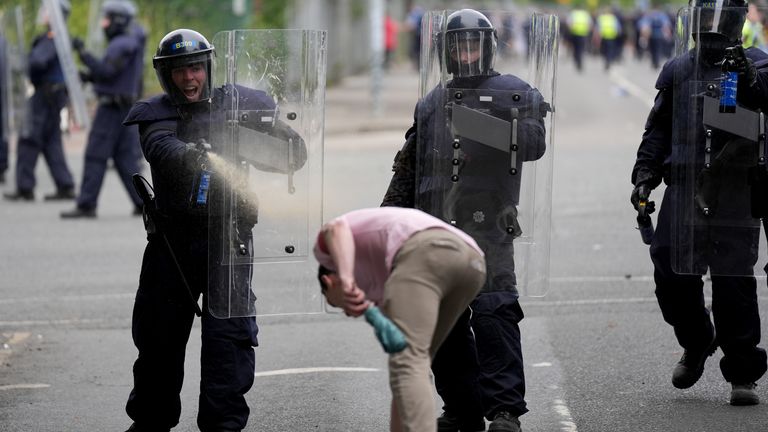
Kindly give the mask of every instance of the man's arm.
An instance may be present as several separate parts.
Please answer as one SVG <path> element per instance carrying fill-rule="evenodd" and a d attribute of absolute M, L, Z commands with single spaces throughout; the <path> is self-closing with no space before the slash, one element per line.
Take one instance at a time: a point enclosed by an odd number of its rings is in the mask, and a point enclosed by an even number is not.
<path fill-rule="evenodd" d="M 327 296 L 339 298 L 335 303 L 342 307 L 347 315 L 356 317 L 364 313 L 368 306 L 368 302 L 363 291 L 357 285 L 354 277 L 355 259 L 355 251 L 354 236 L 346 220 L 342 218 L 338 218 L 323 225 L 322 234 L 324 244 L 335 265 L 340 285 L 329 287 Z M 341 296 L 336 297 L 340 291 Z"/>

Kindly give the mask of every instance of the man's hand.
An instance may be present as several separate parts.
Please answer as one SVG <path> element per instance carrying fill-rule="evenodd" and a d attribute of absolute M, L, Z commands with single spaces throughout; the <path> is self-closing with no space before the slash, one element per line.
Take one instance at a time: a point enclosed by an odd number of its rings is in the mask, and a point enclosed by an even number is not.
<path fill-rule="evenodd" d="M 82 56 L 82 55 L 85 50 L 85 45 L 81 38 L 75 37 L 73 37 L 71 41 L 72 47 L 78 54 Z"/>
<path fill-rule="evenodd" d="M 651 215 L 655 210 L 655 201 L 648 201 L 652 189 L 646 183 L 642 183 L 637 185 L 632 192 L 630 200 L 633 206 L 636 210 L 644 215 Z"/>
<path fill-rule="evenodd" d="M 327 302 L 332 306 L 342 308 L 347 316 L 357 317 L 363 314 L 370 304 L 365 297 L 365 293 L 357 286 L 355 280 L 343 280 L 336 274 L 322 276 L 322 280 L 327 288 L 324 292 Z"/>

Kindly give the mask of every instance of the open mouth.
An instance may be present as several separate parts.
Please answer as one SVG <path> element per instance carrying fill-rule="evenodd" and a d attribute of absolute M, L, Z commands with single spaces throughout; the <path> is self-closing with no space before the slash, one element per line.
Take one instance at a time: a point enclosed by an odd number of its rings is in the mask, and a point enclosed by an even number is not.
<path fill-rule="evenodd" d="M 195 99 L 198 95 L 199 91 L 199 87 L 195 86 L 188 86 L 183 89 L 183 91 L 184 95 L 189 99 Z"/>

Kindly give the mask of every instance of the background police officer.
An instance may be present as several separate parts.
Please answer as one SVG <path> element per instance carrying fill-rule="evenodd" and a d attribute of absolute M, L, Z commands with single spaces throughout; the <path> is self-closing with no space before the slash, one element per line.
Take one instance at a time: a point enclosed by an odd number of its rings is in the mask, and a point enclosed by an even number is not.
<path fill-rule="evenodd" d="M 109 159 L 111 159 L 133 205 L 135 215 L 141 215 L 141 200 L 132 186 L 132 175 L 141 170 L 138 131 L 136 126 L 123 126 L 122 122 L 140 95 L 144 61 L 144 32 L 132 26 L 136 11 L 135 4 L 126 0 L 108 0 L 102 6 L 102 25 L 108 44 L 104 58 L 99 60 L 85 50 L 82 40 L 73 39 L 73 46 L 88 69 L 84 76 L 88 80 L 93 82 L 95 92 L 98 98 L 98 107 L 85 151 L 83 178 L 75 209 L 60 213 L 63 218 L 95 217 L 98 199 Z"/>
<path fill-rule="evenodd" d="M 183 383 L 185 349 L 193 321 L 198 299 L 203 292 L 201 374 L 199 408 L 197 422 L 202 431 L 241 431 L 247 423 L 249 411 L 244 395 L 253 385 L 258 328 L 254 316 L 219 319 L 210 314 L 211 284 L 231 283 L 248 284 L 237 288 L 239 292 L 249 292 L 253 268 L 249 265 L 240 265 L 221 271 L 220 247 L 224 240 L 216 237 L 221 234 L 223 210 L 204 197 L 220 194 L 222 178 L 214 175 L 206 182 L 199 181 L 212 160 L 202 145 L 189 145 L 211 140 L 211 126 L 226 124 L 226 111 L 236 96 L 238 108 L 249 110 L 275 110 L 276 106 L 272 98 L 264 92 L 239 86 L 236 91 L 229 85 L 212 90 L 211 76 L 214 48 L 202 35 L 192 30 L 180 29 L 168 33 L 160 42 L 153 64 L 165 94 L 136 103 L 125 120 L 126 125 L 138 124 L 142 151 L 150 165 L 154 187 L 154 201 L 145 204 L 148 237 L 133 314 L 133 339 L 140 353 L 134 365 L 134 384 L 125 409 L 134 422 L 130 431 L 155 431 L 168 430 L 177 424 L 180 416 L 180 391 Z M 250 262 L 253 246 L 252 229 L 256 221 L 256 204 L 241 196 L 234 220 L 246 261 Z M 304 142 L 293 131 L 280 130 L 291 135 L 298 167 L 306 161 Z M 224 143 L 210 142 L 212 152 L 223 151 Z M 207 194 L 190 193 L 199 191 L 205 182 Z"/>
<path fill-rule="evenodd" d="M 750 405 L 760 403 L 753 384 L 766 372 L 766 351 L 757 346 L 760 340 L 760 323 L 753 267 L 757 259 L 757 239 L 759 235 L 759 225 L 748 231 L 718 225 L 717 213 L 708 217 L 706 239 L 701 238 L 708 250 L 704 263 L 711 271 L 713 324 L 704 300 L 702 276 L 695 274 L 677 274 L 673 269 L 674 249 L 684 246 L 676 236 L 681 235 L 675 227 L 682 221 L 693 227 L 699 211 L 681 211 L 686 202 L 694 202 L 693 197 L 685 196 L 685 183 L 679 174 L 687 162 L 680 149 L 673 151 L 674 141 L 683 142 L 691 131 L 703 130 L 700 123 L 689 128 L 673 127 L 673 120 L 689 118 L 690 107 L 702 95 L 689 93 L 691 80 L 718 80 L 726 48 L 739 45 L 747 7 L 745 0 L 726 0 L 721 2 L 691 3 L 700 8 L 700 15 L 690 15 L 691 24 L 701 22 L 701 27 L 692 29 L 697 48 L 670 60 L 661 71 L 656 84 L 658 91 L 654 105 L 648 117 L 631 178 L 634 185 L 631 201 L 637 210 L 662 180 L 667 184 L 658 217 L 657 228 L 649 251 L 654 265 L 655 293 L 665 321 L 673 327 L 679 344 L 684 348 L 683 356 L 674 368 L 672 382 L 675 387 L 683 389 L 693 386 L 702 375 L 705 361 L 720 346 L 724 355 L 720 363 L 720 369 L 725 379 L 732 384 L 731 405 Z M 740 52 L 734 63 L 739 66 L 738 103 L 765 111 L 768 93 L 762 79 L 757 75 L 753 62 L 766 58 L 766 54 L 751 48 Z M 750 193 L 746 172 L 729 195 L 720 200 L 718 207 L 732 214 L 746 213 L 746 218 L 750 218 L 748 208 L 739 208 L 739 196 Z M 729 152 L 723 150 L 735 136 L 715 130 L 712 141 L 714 161 Z M 703 159 L 704 137 L 698 141 L 685 143 Z M 742 271 L 729 275 L 720 273 L 719 268 L 732 265 L 744 267 Z M 728 180 L 724 177 L 715 181 L 725 187 Z M 696 193 L 703 193 L 703 185 L 699 182 Z M 687 214 L 692 220 L 680 221 Z"/>
<path fill-rule="evenodd" d="M 458 183 L 467 185 L 455 189 L 450 180 L 443 182 L 437 179 L 416 179 L 416 171 L 430 176 L 429 157 L 418 152 L 453 153 L 450 140 L 442 144 L 435 135 L 443 108 L 437 88 L 418 102 L 415 112 L 416 121 L 406 134 L 406 143 L 396 159 L 395 172 L 382 204 L 388 206 L 419 207 L 433 213 L 442 211 L 436 208 L 426 209 L 417 201 L 417 195 L 427 195 L 434 187 L 458 191 L 446 205 L 451 207 L 457 222 L 456 226 L 470 233 L 486 254 L 488 279 L 481 292 L 471 304 L 471 329 L 469 309 L 464 313 L 434 357 L 432 367 L 438 393 L 444 401 L 444 413 L 438 420 L 438 431 L 472 431 L 485 430 L 484 416 L 492 421 L 488 431 L 520 431 L 519 416 L 527 413 L 519 321 L 524 317 L 518 299 L 512 244 L 505 231 L 500 234 L 496 221 L 515 218 L 516 211 L 494 197 L 507 197 L 515 204 L 520 196 L 520 176 L 510 176 L 509 157 L 478 144 L 461 146 L 467 158 Z M 476 10 L 464 9 L 448 15 L 441 55 L 445 60 L 445 67 L 453 79 L 445 85 L 450 88 L 486 90 L 498 93 L 535 93 L 540 100 L 541 95 L 522 80 L 512 75 L 501 75 L 493 69 L 497 40 L 496 31 L 488 19 Z M 522 116 L 518 132 L 522 149 L 516 167 L 520 172 L 523 160 L 535 160 L 542 156 L 545 149 L 544 124 L 540 115 Z M 471 230 L 474 215 L 484 213 L 482 218 L 492 226 L 487 229 Z M 493 101 L 499 110 L 509 115 L 510 107 L 498 107 L 505 103 L 503 97 Z M 433 193 L 440 195 L 447 191 L 440 190 Z M 444 214 L 434 214 L 445 219 Z"/>
<path fill-rule="evenodd" d="M 33 190 L 36 184 L 35 171 L 38 156 L 42 153 L 54 180 L 57 189 L 55 193 L 45 196 L 45 200 L 74 199 L 74 179 L 67 165 L 63 149 L 60 125 L 61 121 L 61 111 L 67 103 L 67 93 L 64 78 L 46 13 L 45 20 L 46 32 L 34 38 L 28 59 L 28 67 L 29 77 L 36 90 L 28 102 L 28 124 L 24 125 L 18 141 L 16 171 L 16 192 L 4 194 L 5 199 L 13 201 L 21 200 L 30 201 L 34 200 Z M 59 0 L 63 16 L 68 17 L 70 10 L 69 0 Z"/>

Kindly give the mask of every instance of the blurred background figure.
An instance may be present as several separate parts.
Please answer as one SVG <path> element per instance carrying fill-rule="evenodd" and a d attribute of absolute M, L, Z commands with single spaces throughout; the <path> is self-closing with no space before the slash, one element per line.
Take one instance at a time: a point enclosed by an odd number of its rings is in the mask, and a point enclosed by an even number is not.
<path fill-rule="evenodd" d="M 17 147 L 16 178 L 16 192 L 3 194 L 5 199 L 11 201 L 34 201 L 35 169 L 38 157 L 42 152 L 56 186 L 56 192 L 45 196 L 45 200 L 75 199 L 73 178 L 66 161 L 63 149 L 61 127 L 61 110 L 66 106 L 68 98 L 64 75 L 54 42 L 54 35 L 51 29 L 48 11 L 43 7 L 40 16 L 46 30 L 34 39 L 28 58 L 29 77 L 34 87 L 34 92 L 28 102 L 28 122 L 21 131 Z M 68 0 L 58 0 L 64 20 L 69 16 L 71 6 Z"/>
<path fill-rule="evenodd" d="M 666 59 L 669 51 L 667 47 L 673 43 L 672 22 L 667 13 L 655 7 L 644 13 L 638 21 L 638 27 L 639 45 L 643 50 L 647 50 L 650 54 L 652 67 L 657 70 L 660 66 L 662 61 Z"/>
<path fill-rule="evenodd" d="M 768 45 L 766 42 L 765 30 L 763 24 L 764 17 L 760 7 L 764 7 L 764 1 L 760 0 L 759 2 L 753 2 L 749 4 L 748 11 L 742 32 L 742 42 L 744 48 L 757 48 L 763 51 L 768 51 Z"/>
<path fill-rule="evenodd" d="M 420 62 L 421 42 L 421 23 L 424 13 L 424 9 L 417 5 L 411 7 L 406 18 L 406 28 L 410 34 L 410 38 L 409 57 L 415 69 L 418 70 Z"/>
<path fill-rule="evenodd" d="M 571 45 L 574 60 L 577 71 L 581 72 L 583 69 L 583 63 L 584 53 L 586 49 L 589 38 L 592 33 L 593 20 L 589 12 L 581 7 L 580 5 L 576 4 L 567 17 L 566 22 L 569 40 Z"/>
<path fill-rule="evenodd" d="M 612 64 L 618 60 L 620 50 L 622 27 L 620 22 L 616 15 L 609 9 L 605 8 L 597 17 L 597 30 L 594 34 L 595 44 L 599 46 L 601 56 L 603 57 L 605 71 L 609 70 Z"/>
<path fill-rule="evenodd" d="M 144 67 L 145 33 L 134 21 L 137 10 L 135 4 L 129 0 L 107 0 L 102 6 L 102 18 L 101 25 L 108 43 L 104 57 L 100 60 L 86 50 L 82 40 L 74 38 L 72 43 L 81 60 L 87 67 L 87 72 L 80 73 L 84 81 L 91 81 L 98 100 L 96 116 L 86 144 L 83 178 L 75 209 L 61 213 L 61 218 L 96 218 L 96 209 L 108 163 L 111 158 L 133 205 L 133 215 L 142 215 L 142 202 L 132 185 L 132 175 L 142 170 L 138 160 L 141 156 L 137 126 L 123 126 L 122 122 L 141 94 L 141 79 Z"/>
<path fill-rule="evenodd" d="M 9 132 L 9 125 L 7 120 L 8 112 L 8 107 L 4 106 L 7 100 L 6 95 L 8 79 L 6 75 L 6 68 L 7 62 L 6 55 L 7 43 L 4 37 L 0 33 L 0 118 L 3 121 L 0 121 L 0 184 L 5 184 L 5 173 L 8 167 L 8 141 L 7 136 Z"/>
<path fill-rule="evenodd" d="M 384 67 L 387 71 L 390 67 L 396 52 L 398 44 L 398 38 L 399 26 L 396 20 L 388 13 L 385 16 L 384 29 L 385 45 Z"/>

